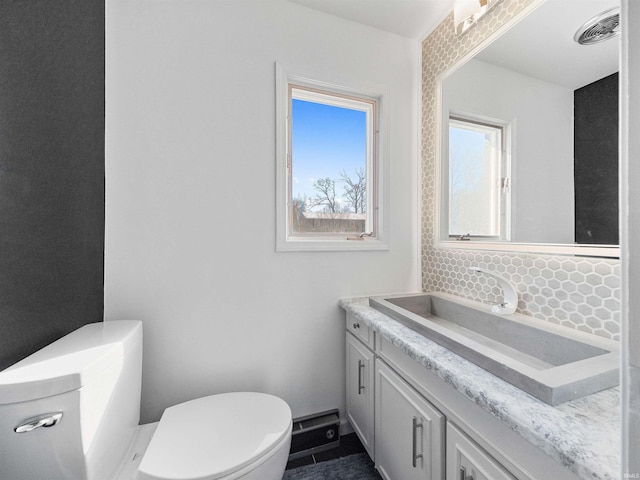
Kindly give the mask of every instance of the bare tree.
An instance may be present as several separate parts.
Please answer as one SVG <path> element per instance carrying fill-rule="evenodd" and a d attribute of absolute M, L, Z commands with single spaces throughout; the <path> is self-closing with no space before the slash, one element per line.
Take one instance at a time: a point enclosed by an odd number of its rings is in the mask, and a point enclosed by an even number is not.
<path fill-rule="evenodd" d="M 366 205 L 366 175 L 363 168 L 358 168 L 355 173 L 357 179 L 355 180 L 349 177 L 343 169 L 340 173 L 342 180 L 346 184 L 344 188 L 344 194 L 356 213 L 365 213 Z"/>
<path fill-rule="evenodd" d="M 312 208 L 318 206 L 323 206 L 325 210 L 330 213 L 336 213 L 338 210 L 335 195 L 335 181 L 328 177 L 316 180 L 313 184 L 313 188 L 318 192 L 315 198 L 311 199 L 310 204 Z"/>
<path fill-rule="evenodd" d="M 298 231 L 301 229 L 303 222 L 303 215 L 306 210 L 307 199 L 306 196 L 301 197 L 299 195 L 292 199 L 292 219 L 293 227 L 294 231 Z"/>

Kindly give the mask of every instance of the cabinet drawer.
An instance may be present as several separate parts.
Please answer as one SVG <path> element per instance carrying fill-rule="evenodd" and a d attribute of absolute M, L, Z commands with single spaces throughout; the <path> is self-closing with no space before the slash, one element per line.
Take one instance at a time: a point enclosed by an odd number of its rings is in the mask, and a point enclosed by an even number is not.
<path fill-rule="evenodd" d="M 347 331 L 351 332 L 355 336 L 360 340 L 368 347 L 373 350 L 374 348 L 374 331 L 370 329 L 367 324 L 357 319 L 351 313 L 347 313 Z"/>
<path fill-rule="evenodd" d="M 446 480 L 518 480 L 514 476 L 509 473 L 499 462 L 470 439 L 459 429 L 452 422 L 447 422 L 447 455 Z"/>

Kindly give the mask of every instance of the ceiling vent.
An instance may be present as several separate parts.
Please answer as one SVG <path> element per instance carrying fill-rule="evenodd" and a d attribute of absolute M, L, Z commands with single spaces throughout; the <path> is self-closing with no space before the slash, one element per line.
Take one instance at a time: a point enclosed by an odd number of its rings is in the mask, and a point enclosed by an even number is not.
<path fill-rule="evenodd" d="M 588 21 L 578 30 L 574 36 L 575 41 L 582 45 L 590 45 L 598 43 L 620 34 L 620 22 L 619 15 L 620 9 L 616 7 L 605 11 Z"/>

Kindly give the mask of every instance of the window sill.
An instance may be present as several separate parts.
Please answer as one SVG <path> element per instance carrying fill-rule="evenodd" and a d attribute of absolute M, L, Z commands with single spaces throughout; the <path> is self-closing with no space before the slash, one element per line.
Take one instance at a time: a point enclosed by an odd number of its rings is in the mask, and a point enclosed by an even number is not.
<path fill-rule="evenodd" d="M 335 239 L 319 239 L 316 237 L 307 238 L 295 237 L 291 237 L 283 241 L 281 240 L 277 241 L 276 251 L 281 252 L 320 251 L 385 251 L 390 249 L 388 243 L 381 240 L 368 238 L 361 240 L 346 240 L 345 238 Z"/>

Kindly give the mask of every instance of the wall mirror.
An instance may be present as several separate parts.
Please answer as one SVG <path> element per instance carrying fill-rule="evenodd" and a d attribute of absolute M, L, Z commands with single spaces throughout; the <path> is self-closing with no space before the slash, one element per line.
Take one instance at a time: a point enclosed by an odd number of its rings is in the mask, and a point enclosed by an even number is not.
<path fill-rule="evenodd" d="M 619 69 L 618 0 L 545 0 L 489 39 L 438 78 L 439 147 L 437 169 L 436 247 L 618 257 L 618 73 Z M 580 44 L 575 38 L 584 30 L 587 44 Z"/>

